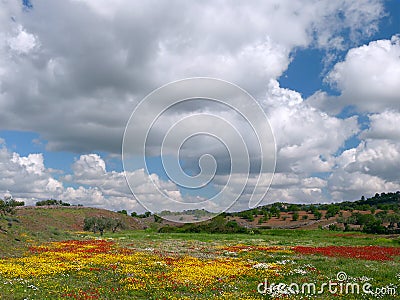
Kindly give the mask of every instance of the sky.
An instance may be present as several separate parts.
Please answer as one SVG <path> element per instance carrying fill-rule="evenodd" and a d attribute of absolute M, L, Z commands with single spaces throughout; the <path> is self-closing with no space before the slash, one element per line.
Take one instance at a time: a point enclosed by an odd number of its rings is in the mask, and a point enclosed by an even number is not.
<path fill-rule="evenodd" d="M 279 201 L 293 203 L 326 203 L 370 197 L 376 193 L 400 191 L 400 1 L 340 0 L 194 1 L 67 0 L 63 1 L 3 0 L 0 4 L 0 199 L 9 195 L 32 206 L 37 201 L 52 198 L 71 203 L 116 210 L 145 211 L 140 201 L 175 210 L 175 205 L 165 201 L 165 194 L 179 202 L 195 202 L 211 198 L 223 190 L 236 201 L 231 210 L 247 209 L 251 196 L 259 196 L 261 205 Z M 266 124 L 254 118 L 244 119 L 229 107 L 203 99 L 194 99 L 171 108 L 155 120 L 145 158 L 148 170 L 138 163 L 124 172 L 122 157 L 122 141 L 129 118 L 142 99 L 158 88 L 171 82 L 194 77 L 210 77 L 233 83 L 248 92 L 266 116 Z M 222 143 L 209 134 L 194 136 L 183 143 L 178 157 L 184 171 L 192 176 L 198 174 L 200 156 L 208 154 L 218 166 L 209 183 L 201 189 L 185 189 L 168 176 L 161 161 L 177 155 L 169 150 L 164 158 L 157 147 L 169 129 L 182 120 L 206 113 L 226 121 L 245 137 L 251 166 L 246 165 L 245 157 L 234 161 L 242 166 L 233 170 L 226 145 L 235 144 L 237 137 L 228 134 L 225 128 L 206 121 L 187 123 L 184 129 L 209 130 L 227 140 Z M 251 132 L 253 126 L 268 125 L 274 135 L 276 167 L 272 182 L 271 171 L 256 167 L 264 157 L 257 154 L 257 145 Z M 147 121 L 159 111 L 160 103 L 150 103 L 141 117 Z"/>

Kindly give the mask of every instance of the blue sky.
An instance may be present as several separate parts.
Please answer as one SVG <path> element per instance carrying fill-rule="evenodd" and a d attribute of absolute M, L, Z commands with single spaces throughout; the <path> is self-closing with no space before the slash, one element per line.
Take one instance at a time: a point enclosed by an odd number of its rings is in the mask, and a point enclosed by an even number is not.
<path fill-rule="evenodd" d="M 228 2 L 183 3 L 178 1 L 162 4 L 155 10 L 150 3 L 123 1 L 114 2 L 85 0 L 61 2 L 24 0 L 20 2 L 3 2 L 0 17 L 0 179 L 0 197 L 8 194 L 29 204 L 52 197 L 69 202 L 113 209 L 145 211 L 138 201 L 154 201 L 166 209 L 170 204 L 163 195 L 149 194 L 152 184 L 179 202 L 210 198 L 224 188 L 229 170 L 222 148 L 205 137 L 197 137 L 182 149 L 180 160 L 186 173 L 194 175 L 198 170 L 198 158 L 205 153 L 212 155 L 220 166 L 212 181 L 204 189 L 183 189 L 166 175 L 156 150 L 145 158 L 149 164 L 150 175 L 138 167 L 128 173 L 134 180 L 135 199 L 126 183 L 121 156 L 123 134 L 130 115 L 138 103 L 153 90 L 171 81 L 197 76 L 218 78 L 232 82 L 249 92 L 264 110 L 276 140 L 276 166 L 275 177 L 270 187 L 267 173 L 259 175 L 263 178 L 260 188 L 269 191 L 261 204 L 277 201 L 309 203 L 317 203 L 359 199 L 361 195 L 370 196 L 378 192 L 400 190 L 400 180 L 396 171 L 400 161 L 400 132 L 395 123 L 400 119 L 400 2 L 371 0 L 363 2 L 345 1 L 262 1 L 249 4 L 244 1 L 234 7 Z M 153 130 L 156 141 L 151 147 L 162 141 L 162 134 L 180 119 L 207 111 L 228 120 L 242 132 L 249 130 L 234 113 L 204 101 L 173 107 L 155 123 Z M 233 209 L 245 209 L 255 185 L 253 174 L 238 173 L 232 174 L 232 180 L 248 179 L 245 190 L 239 194 L 235 187 L 229 187 L 232 198 L 239 197 Z M 251 142 L 248 146 L 251 156 L 256 150 Z M 149 113 L 157 108 L 157 103 L 149 106 Z"/>

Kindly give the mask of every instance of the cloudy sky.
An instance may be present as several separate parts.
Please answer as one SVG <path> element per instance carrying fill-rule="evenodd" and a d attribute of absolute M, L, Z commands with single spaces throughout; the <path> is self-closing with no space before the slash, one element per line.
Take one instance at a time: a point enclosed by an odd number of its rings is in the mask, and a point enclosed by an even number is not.
<path fill-rule="evenodd" d="M 121 157 L 123 134 L 131 113 L 144 97 L 165 83 L 190 77 L 212 77 L 232 82 L 249 92 L 264 110 L 276 140 L 276 172 L 269 191 L 261 204 L 277 201 L 305 203 L 319 203 L 360 199 L 361 195 L 372 196 L 377 192 L 400 191 L 400 2 L 372 0 L 315 0 L 221 1 L 37 0 L 1 0 L 0 5 L 0 198 L 8 194 L 31 205 L 42 199 L 55 198 L 74 204 L 81 204 L 112 209 L 143 212 L 144 208 L 134 198 L 126 182 Z M 138 197 L 161 204 L 164 197 L 151 189 L 155 183 L 166 195 L 189 202 L 211 197 L 223 188 L 231 174 L 232 184 L 227 191 L 233 194 L 240 190 L 242 195 L 233 209 L 244 208 L 257 183 L 251 169 L 245 189 L 241 191 L 239 182 L 244 175 L 240 169 L 228 175 L 231 166 L 226 160 L 226 148 L 207 135 L 187 142 L 181 150 L 186 173 L 194 175 L 198 170 L 198 158 L 205 153 L 213 155 L 219 168 L 211 183 L 201 191 L 186 191 L 169 179 L 160 164 L 159 152 L 149 150 L 146 158 L 149 164 L 149 172 L 140 167 L 128 171 Z M 226 107 L 202 100 L 186 103 L 165 113 L 154 126 L 153 140 L 159 143 L 165 130 L 186 116 L 207 112 L 234 123 L 246 137 L 246 123 Z M 269 173 L 261 171 L 259 184 L 264 191 L 269 187 Z M 157 105 L 148 105 L 149 115 L 155 112 Z M 249 145 L 250 160 L 254 149 Z"/>

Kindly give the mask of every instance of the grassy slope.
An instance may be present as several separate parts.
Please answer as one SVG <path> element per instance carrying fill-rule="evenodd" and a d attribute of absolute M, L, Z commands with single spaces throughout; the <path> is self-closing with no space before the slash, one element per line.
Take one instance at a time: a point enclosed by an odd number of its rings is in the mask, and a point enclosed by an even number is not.
<path fill-rule="evenodd" d="M 0 218 L 0 228 L 4 229 L 0 231 L 0 257 L 18 255 L 26 249 L 26 245 L 34 242 L 37 243 L 54 240 L 68 239 L 75 231 L 82 231 L 84 219 L 91 216 L 101 216 L 122 219 L 127 229 L 143 229 L 144 225 L 141 221 L 131 217 L 106 210 L 94 208 L 80 207 L 23 207 L 17 209 L 15 215 L 7 217 L 9 219 Z M 10 218 L 12 226 L 9 226 Z"/>

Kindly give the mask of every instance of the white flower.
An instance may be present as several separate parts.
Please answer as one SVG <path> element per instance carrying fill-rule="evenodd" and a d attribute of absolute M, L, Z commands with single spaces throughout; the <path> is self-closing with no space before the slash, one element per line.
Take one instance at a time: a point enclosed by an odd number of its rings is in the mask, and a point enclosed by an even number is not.
<path fill-rule="evenodd" d="M 299 274 L 304 275 L 308 273 L 304 270 L 297 268 L 299 269 L 294 269 L 293 272 Z"/>
<path fill-rule="evenodd" d="M 267 263 L 260 263 L 253 265 L 253 268 L 258 269 L 266 269 L 270 268 L 271 265 Z"/>
<path fill-rule="evenodd" d="M 26 287 L 33 289 L 33 290 L 37 290 L 39 289 L 35 286 L 33 285 L 29 285 Z"/>
<path fill-rule="evenodd" d="M 226 251 L 225 250 L 224 255 L 229 256 L 237 256 L 237 253 L 232 251 Z"/>
<path fill-rule="evenodd" d="M 292 264 L 295 263 L 291 260 L 280 260 L 282 261 L 277 261 L 276 263 L 281 265 L 290 264 L 288 263 Z"/>

